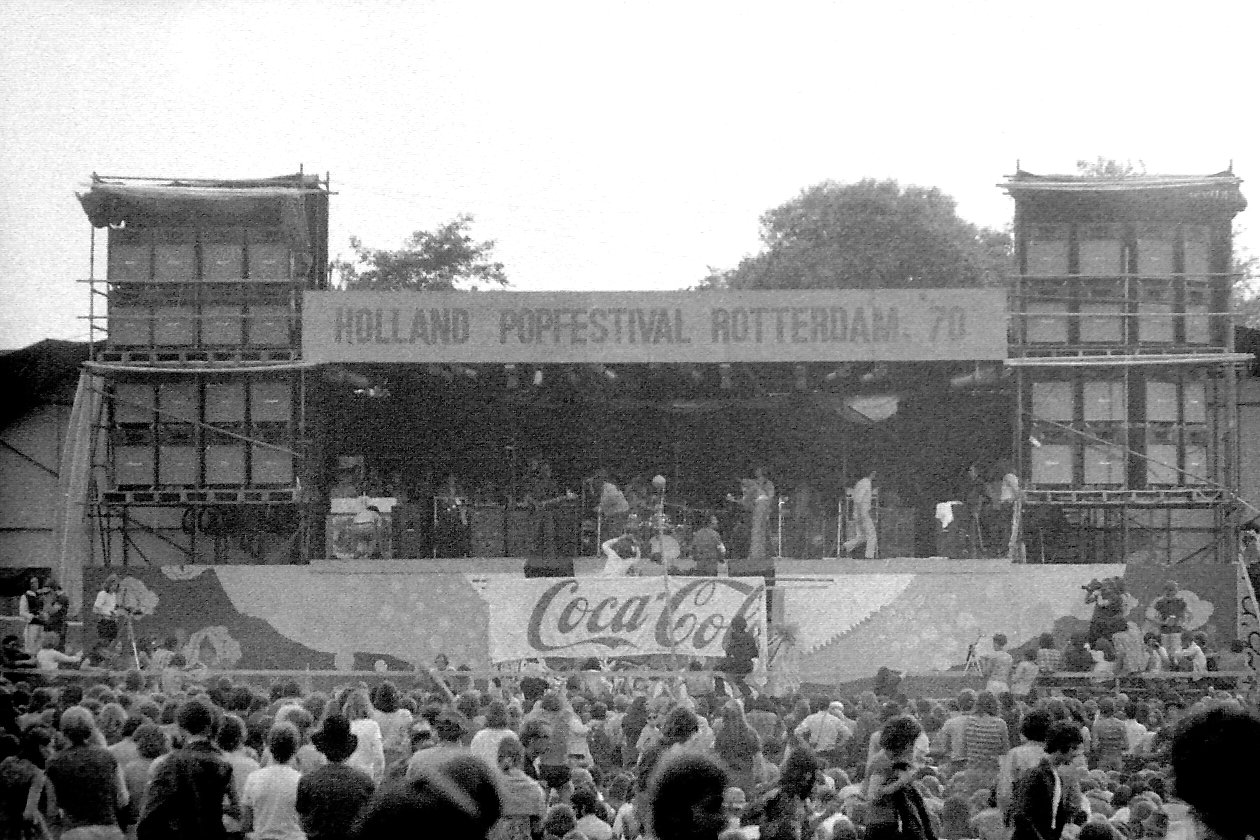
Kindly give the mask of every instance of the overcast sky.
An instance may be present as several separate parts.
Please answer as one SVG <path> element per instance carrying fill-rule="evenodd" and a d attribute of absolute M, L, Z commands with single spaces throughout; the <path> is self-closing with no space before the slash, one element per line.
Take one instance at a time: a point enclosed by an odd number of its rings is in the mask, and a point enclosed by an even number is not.
<path fill-rule="evenodd" d="M 332 172 L 332 254 L 346 253 L 352 233 L 376 247 L 396 247 L 413 230 L 431 228 L 465 211 L 476 216 L 475 236 L 493 239 L 516 289 L 680 289 L 758 249 L 758 216 L 816 182 L 877 177 L 939 187 L 957 199 L 964 219 L 998 228 L 1010 222 L 1012 203 L 995 185 L 1020 162 L 1029 172 L 1069 172 L 1078 158 L 1142 159 L 1150 172 L 1209 173 L 1233 166 L 1244 180 L 1258 172 L 1254 3 L 1239 3 L 723 2 L 318 2 L 135 0 L 125 3 L 7 0 L 0 19 L 0 347 L 21 346 L 44 337 L 86 339 L 87 286 L 90 229 L 73 196 L 92 174 L 238 178 L 306 171 Z"/>

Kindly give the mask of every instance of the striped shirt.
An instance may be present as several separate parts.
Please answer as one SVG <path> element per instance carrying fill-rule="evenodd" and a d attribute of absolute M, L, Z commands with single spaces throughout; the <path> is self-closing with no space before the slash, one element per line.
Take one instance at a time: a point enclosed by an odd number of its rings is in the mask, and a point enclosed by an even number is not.
<path fill-rule="evenodd" d="M 1005 720 L 991 715 L 977 715 L 971 719 L 964 732 L 964 750 L 969 769 L 997 769 L 999 760 L 1010 748 L 1008 728 Z"/>
<path fill-rule="evenodd" d="M 1092 733 L 1096 757 L 1112 757 L 1119 756 L 1127 752 L 1129 748 L 1128 733 L 1123 722 L 1113 717 L 1105 717 L 1098 720 L 1092 728 Z"/>

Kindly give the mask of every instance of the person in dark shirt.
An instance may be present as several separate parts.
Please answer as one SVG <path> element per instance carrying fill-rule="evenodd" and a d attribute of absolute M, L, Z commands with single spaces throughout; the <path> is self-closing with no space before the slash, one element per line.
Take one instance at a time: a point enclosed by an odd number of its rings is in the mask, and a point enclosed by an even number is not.
<path fill-rule="evenodd" d="M 160 840 L 222 840 L 227 836 L 222 815 L 239 817 L 240 809 L 236 789 L 232 782 L 232 768 L 213 741 L 216 734 L 215 709 L 206 698 L 196 697 L 185 702 L 178 711 L 177 724 L 187 736 L 184 746 L 161 759 L 149 789 L 139 827 L 139 836 Z"/>
<path fill-rule="evenodd" d="M 58 581 L 50 578 L 47 583 L 49 593 L 46 602 L 46 615 L 45 628 L 46 632 L 56 633 L 58 638 L 56 649 L 63 652 L 65 650 L 70 601 L 68 596 Z"/>
<path fill-rule="evenodd" d="M 0 669 L 4 670 L 17 669 L 33 669 L 37 667 L 34 656 L 24 651 L 22 645 L 22 639 L 14 633 L 4 637 L 0 647 Z"/>
<path fill-rule="evenodd" d="M 722 665 L 722 670 L 745 698 L 751 694 L 751 688 L 746 684 L 745 677 L 753 671 L 753 659 L 759 655 L 759 648 L 755 637 L 747 630 L 746 621 L 743 616 L 736 616 L 732 621 L 723 646 L 725 655 Z"/>
<path fill-rule="evenodd" d="M 486 836 L 501 814 L 501 802 L 494 773 L 480 758 L 468 754 L 454 756 L 438 766 L 427 767 L 413 780 L 384 787 L 375 794 L 359 815 L 350 836 L 356 840 L 413 836 L 441 838 L 477 838 Z"/>
<path fill-rule="evenodd" d="M 81 834 L 97 840 L 121 839 L 123 834 L 118 822 L 118 813 L 128 802 L 126 786 L 116 759 L 107 749 L 91 743 L 95 730 L 92 713 L 84 707 L 74 706 L 63 712 L 60 721 L 60 730 L 70 742 L 70 747 L 57 754 L 47 763 L 46 776 L 52 785 L 57 804 L 62 814 L 62 837 L 71 840 Z"/>
<path fill-rule="evenodd" d="M 1260 718 L 1255 713 L 1225 706 L 1202 710 L 1184 721 L 1173 737 L 1169 754 L 1177 796 L 1188 805 L 1199 828 L 1198 836 L 1232 840 L 1260 837 L 1260 812 L 1255 803 L 1255 794 L 1260 785 L 1260 767 L 1254 758 L 1260 747 Z"/>
<path fill-rule="evenodd" d="M 307 840 L 343 840 L 349 836 L 351 828 L 364 806 L 371 798 L 375 789 L 372 779 L 359 769 L 346 766 L 345 762 L 357 748 L 358 737 L 351 732 L 348 720 L 343 715 L 330 715 L 323 723 L 321 729 L 311 736 L 312 744 L 325 755 L 329 763 L 303 776 L 298 785 L 296 807 Z"/>

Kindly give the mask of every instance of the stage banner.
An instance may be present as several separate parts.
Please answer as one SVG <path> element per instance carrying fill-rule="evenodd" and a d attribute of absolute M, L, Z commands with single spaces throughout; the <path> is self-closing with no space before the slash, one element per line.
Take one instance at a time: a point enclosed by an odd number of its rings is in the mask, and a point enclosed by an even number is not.
<path fill-rule="evenodd" d="M 305 292 L 302 315 L 302 354 L 309 362 L 500 363 L 792 362 L 1001 360 L 1007 353 L 1007 305 L 1005 289 L 937 288 L 672 292 Z"/>
<path fill-rule="evenodd" d="M 676 654 L 689 657 L 721 657 L 728 628 L 735 616 L 742 616 L 764 650 L 765 633 L 765 584 L 763 578 L 671 578 L 668 585 L 664 577 L 594 577 L 512 580 L 505 577 L 489 579 L 485 593 L 489 606 L 490 659 L 497 662 L 543 657 L 576 658 Z"/>

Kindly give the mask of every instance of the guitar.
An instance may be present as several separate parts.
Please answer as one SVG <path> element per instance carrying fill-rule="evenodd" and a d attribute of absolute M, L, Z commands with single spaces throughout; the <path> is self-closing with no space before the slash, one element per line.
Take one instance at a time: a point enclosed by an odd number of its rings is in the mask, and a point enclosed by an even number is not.
<path fill-rule="evenodd" d="M 578 498 L 577 494 L 571 490 L 566 490 L 564 494 L 552 498 L 535 501 L 532 501 L 533 506 L 539 509 L 550 507 L 566 501 L 572 501 Z"/>

